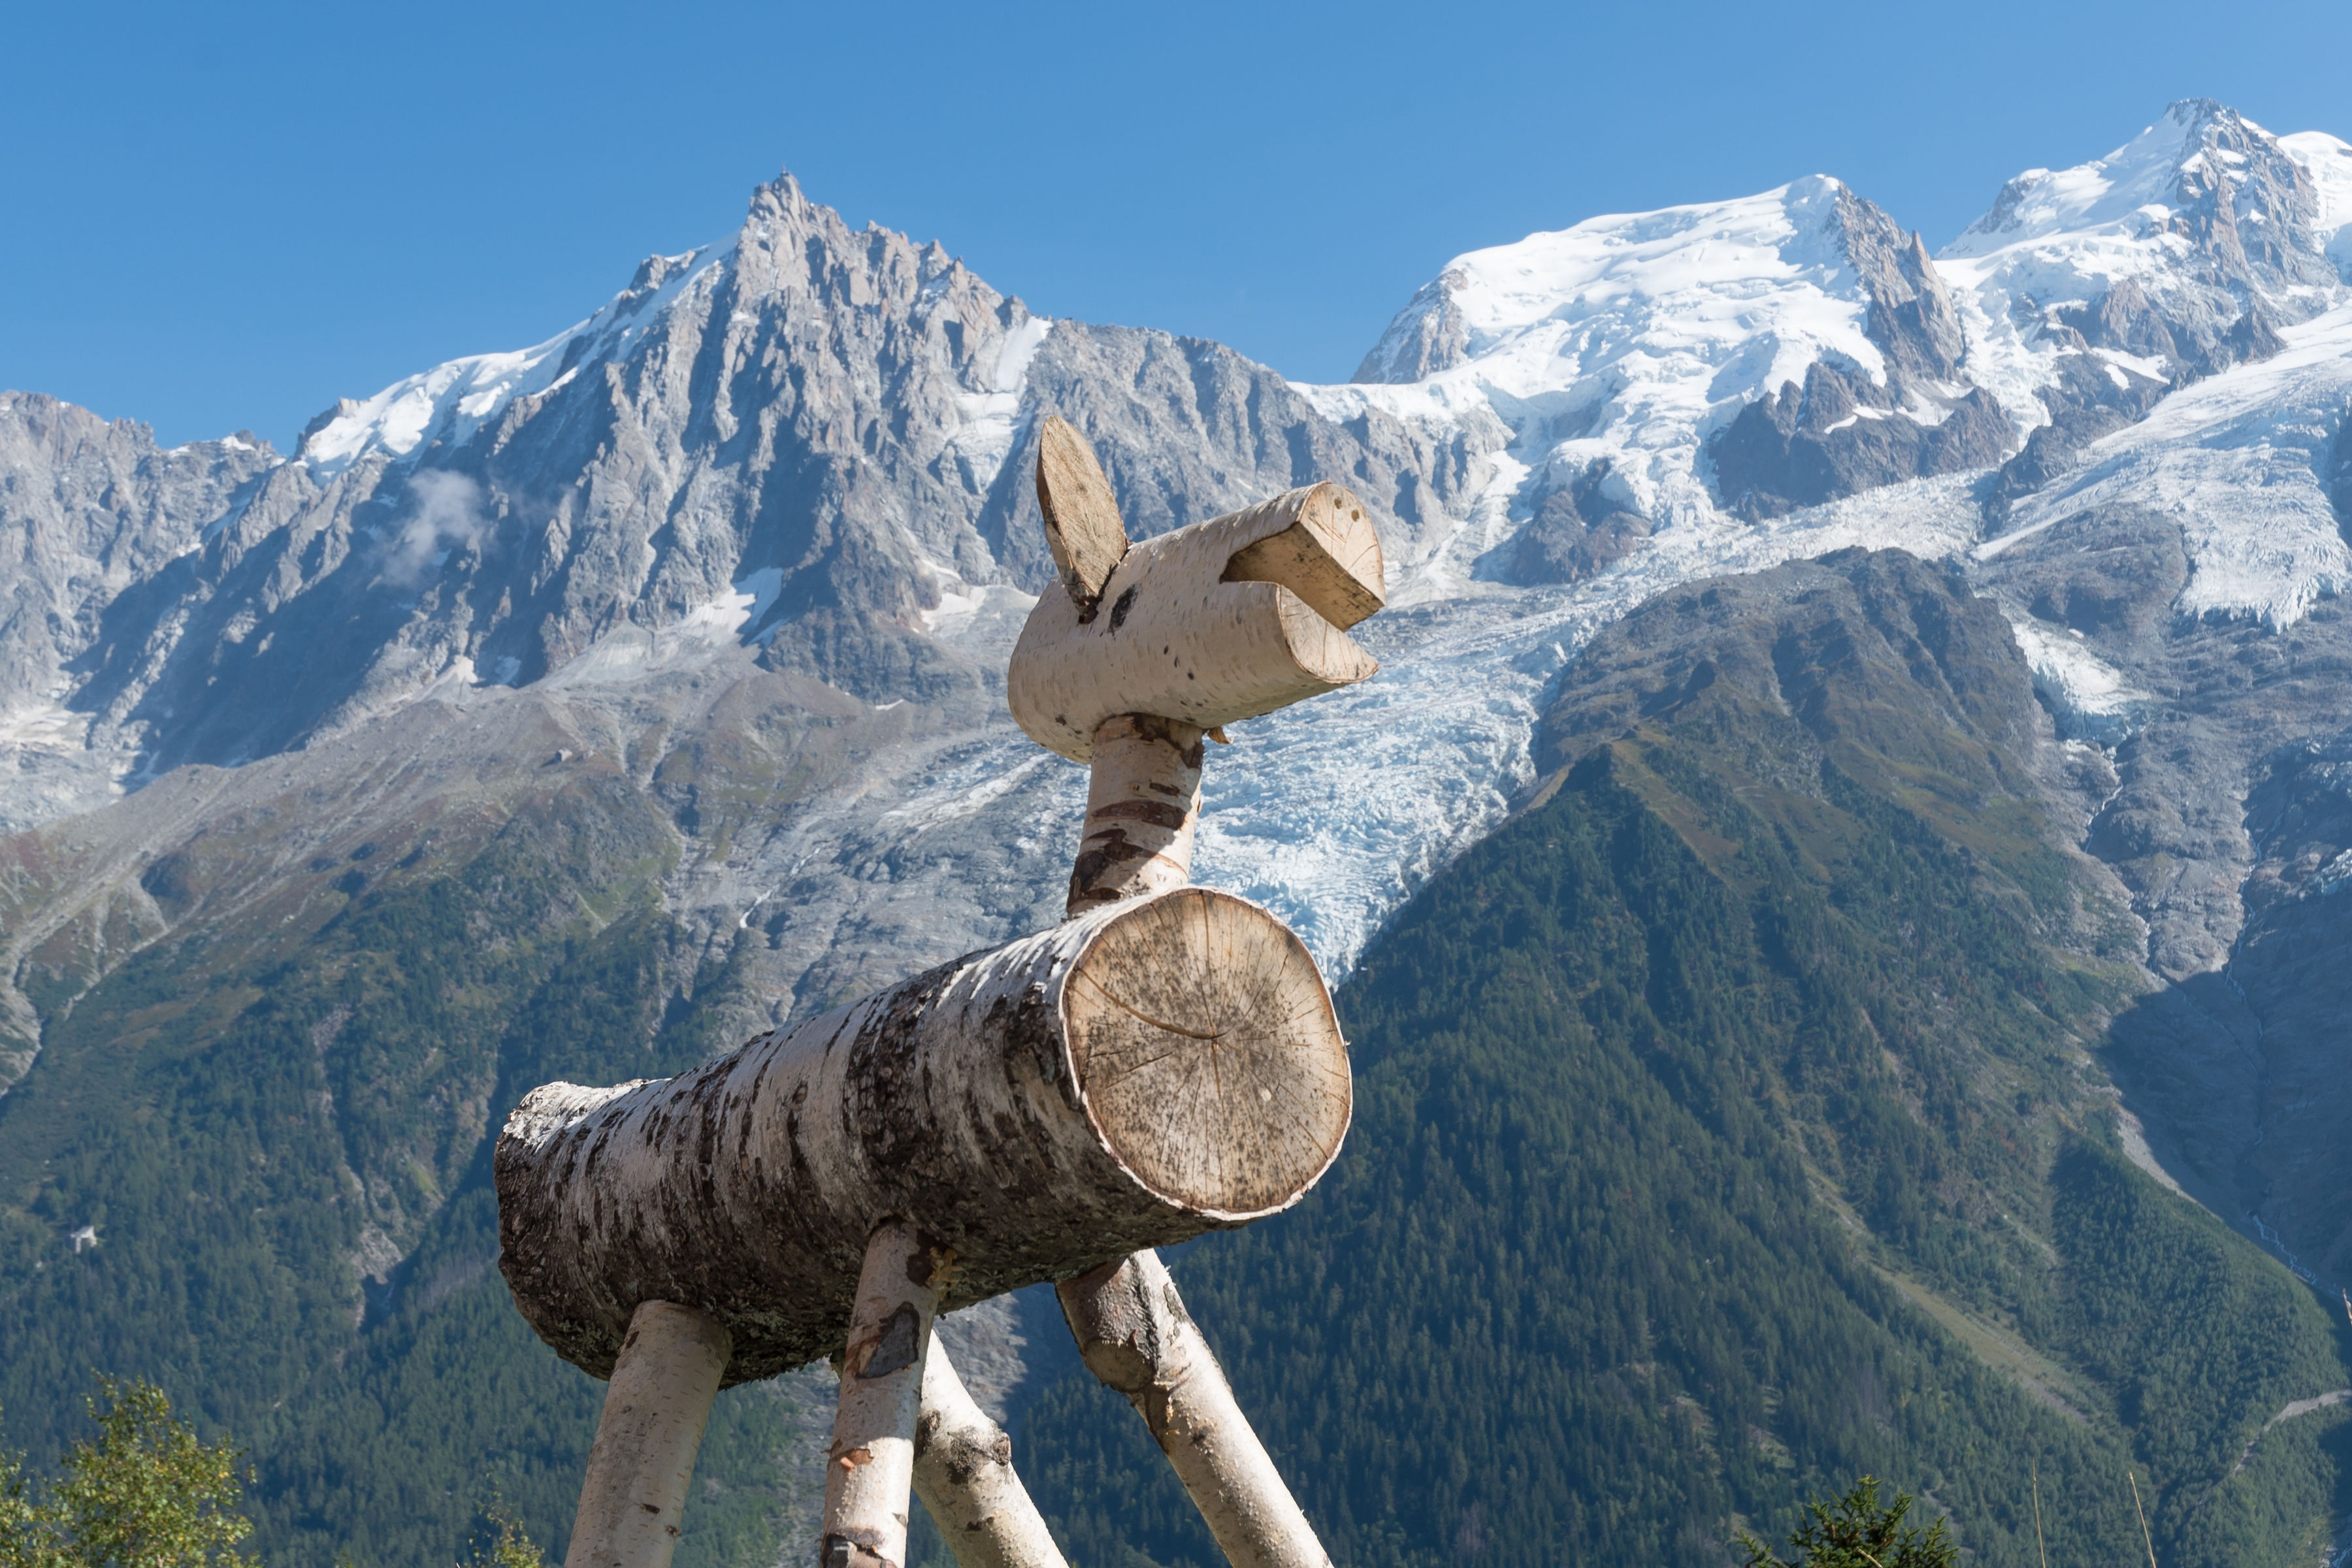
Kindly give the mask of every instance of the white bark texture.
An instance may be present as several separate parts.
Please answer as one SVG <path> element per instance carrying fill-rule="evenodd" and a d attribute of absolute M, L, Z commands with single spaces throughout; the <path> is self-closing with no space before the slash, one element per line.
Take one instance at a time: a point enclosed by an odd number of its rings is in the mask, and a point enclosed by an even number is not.
<path fill-rule="evenodd" d="M 867 1245 L 856 1289 L 840 1379 L 833 1441 L 829 1450 L 819 1560 L 822 1568 L 901 1568 L 905 1562 L 917 1430 L 934 1317 L 954 1256 L 905 1219 L 891 1218 L 876 1226 Z"/>
<path fill-rule="evenodd" d="M 974 1403 L 939 1340 L 933 1339 L 924 1368 L 921 1404 L 915 1445 L 914 1489 L 962 1568 L 1067 1568 L 1063 1556 L 1013 1468 L 1010 1436 Z"/>
<path fill-rule="evenodd" d="M 1057 1285 L 1059 1300 L 1086 1363 L 1105 1384 L 1127 1395 L 1171 1463 L 1214 1538 L 1235 1568 L 1330 1568 L 1330 1560 L 1237 1404 L 1226 1379 L 1155 1252 L 1143 1252 Z"/>
<path fill-rule="evenodd" d="M 1048 547 L 1066 593 L 1082 620 L 1093 619 L 1104 584 L 1129 547 L 1114 494 L 1088 442 L 1072 425 L 1058 416 L 1048 416 L 1040 426 L 1035 483 Z"/>
<path fill-rule="evenodd" d="M 1098 726 L 1118 714 L 1150 714 L 1211 729 L 1265 713 L 1376 674 L 1379 664 L 1340 629 L 1381 605 L 1382 569 L 1379 541 L 1355 496 L 1326 483 L 1290 491 L 1255 507 L 1132 544 L 1102 588 L 1100 612 L 1086 621 L 1062 584 L 1049 584 L 1025 624 L 1008 668 L 1007 702 L 1024 733 L 1063 756 L 1087 763 Z"/>
<path fill-rule="evenodd" d="M 681 1527 L 683 1508 L 700 1440 L 732 1349 L 727 1328 L 701 1312 L 668 1301 L 647 1300 L 635 1308 L 617 1354 L 591 1453 L 564 1568 L 668 1568 Z"/>
<path fill-rule="evenodd" d="M 1081 847 L 1073 869 L 1066 908 L 1071 916 L 1108 904 L 1184 886 L 1188 883 L 1201 798 L 1203 731 L 1195 725 L 1146 714 L 1123 714 L 1106 720 L 1096 731 Z"/>
<path fill-rule="evenodd" d="M 754 1039 L 733 1054 L 679 1078 L 600 1089 L 553 1083 L 532 1092 L 509 1118 L 494 1156 L 505 1275 L 528 1321 L 566 1360 L 606 1377 L 639 1301 L 676 1300 L 710 1314 L 734 1336 L 728 1384 L 771 1375 L 830 1353 L 843 1343 L 867 1235 L 882 1218 L 908 1215 L 958 1257 L 943 1310 L 1289 1206 L 1330 1166 L 1349 1119 L 1347 1051 L 1318 971 L 1299 940 L 1255 903 L 1189 887 L 1111 906 L 1007 946 L 952 962 L 848 1007 Z"/>

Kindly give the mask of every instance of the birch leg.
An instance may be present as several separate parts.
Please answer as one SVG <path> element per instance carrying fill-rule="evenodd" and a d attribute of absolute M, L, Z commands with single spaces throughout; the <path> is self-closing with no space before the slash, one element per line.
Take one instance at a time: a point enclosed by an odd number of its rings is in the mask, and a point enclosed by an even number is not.
<path fill-rule="evenodd" d="M 1010 1437 L 973 1402 L 940 1342 L 934 1338 L 924 1363 L 921 1405 L 915 1444 L 913 1487 L 962 1568 L 1066 1568 L 1066 1562 L 1012 1466 Z"/>
<path fill-rule="evenodd" d="M 904 1563 L 918 1417 L 931 1328 L 952 1255 L 923 1239 L 910 1221 L 890 1218 L 876 1227 L 868 1240 L 854 1305 L 828 1464 L 820 1561 L 823 1568 L 900 1568 Z"/>
<path fill-rule="evenodd" d="M 617 1356 L 592 1449 L 564 1568 L 669 1568 L 691 1474 L 715 1394 L 732 1353 L 728 1329 L 689 1307 L 652 1300 L 637 1306 Z"/>
<path fill-rule="evenodd" d="M 1157 1254 L 1147 1250 L 1060 1284 L 1056 1290 L 1086 1364 L 1105 1384 L 1128 1396 L 1169 1458 L 1217 1542 L 1235 1568 L 1332 1568 L 1328 1557 L 1236 1403 L 1233 1392 Z"/>

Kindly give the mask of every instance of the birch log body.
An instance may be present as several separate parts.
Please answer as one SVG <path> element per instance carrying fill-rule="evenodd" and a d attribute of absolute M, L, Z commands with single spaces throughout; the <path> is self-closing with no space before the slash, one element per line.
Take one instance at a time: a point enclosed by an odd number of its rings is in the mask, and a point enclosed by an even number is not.
<path fill-rule="evenodd" d="M 1033 740 L 1074 761 L 1091 761 L 1094 733 L 1107 719 L 1132 712 L 1177 719 L 1207 729 L 1257 716 L 1371 676 L 1379 665 L 1341 629 L 1380 607 L 1383 570 L 1378 540 L 1357 499 L 1340 487 L 1324 484 L 1294 490 L 1247 510 L 1132 544 L 1100 590 L 1097 613 L 1087 620 L 1060 582 L 1048 584 L 1024 627 L 1008 668 L 1007 700 L 1015 720 Z"/>
<path fill-rule="evenodd" d="M 912 1215 L 957 1258 L 941 1310 L 1288 1207 L 1336 1158 L 1351 1109 L 1347 1051 L 1319 973 L 1298 938 L 1255 903 L 1192 887 L 1114 905 L 995 950 L 966 956 L 847 1007 L 763 1037 L 693 1073 L 605 1089 L 552 1083 L 530 1093 L 509 1119 L 494 1155 L 505 1276 L 526 1319 L 557 1352 L 597 1376 L 608 1376 L 631 1314 L 642 1300 L 672 1300 L 708 1313 L 732 1334 L 729 1384 L 804 1365 L 841 1346 L 868 1234 L 886 1216 Z"/>

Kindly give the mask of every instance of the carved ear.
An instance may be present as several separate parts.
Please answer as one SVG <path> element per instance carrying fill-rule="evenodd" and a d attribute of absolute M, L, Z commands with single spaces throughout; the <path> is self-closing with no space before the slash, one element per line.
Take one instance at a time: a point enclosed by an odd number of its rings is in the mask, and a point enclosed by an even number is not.
<path fill-rule="evenodd" d="M 1093 621 L 1105 583 L 1127 553 L 1129 540 L 1111 489 L 1088 442 L 1072 425 L 1058 416 L 1047 416 L 1040 430 L 1035 481 L 1048 546 L 1081 625 Z"/>

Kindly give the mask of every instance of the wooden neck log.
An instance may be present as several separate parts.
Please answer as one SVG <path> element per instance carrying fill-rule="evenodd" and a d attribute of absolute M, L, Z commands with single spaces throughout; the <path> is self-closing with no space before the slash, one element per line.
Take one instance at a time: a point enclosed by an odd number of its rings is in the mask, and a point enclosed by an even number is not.
<path fill-rule="evenodd" d="M 1104 721 L 1096 730 L 1083 837 L 1069 885 L 1066 910 L 1071 916 L 1126 900 L 1187 885 L 1200 807 L 1203 730 L 1182 721 L 1142 714 L 1123 714 Z"/>
<path fill-rule="evenodd" d="M 950 963 L 850 1006 L 757 1038 L 731 1055 L 678 1078 L 598 1089 L 555 1083 L 533 1091 L 509 1119 L 494 1154 L 504 1272 L 524 1317 L 560 1355 L 598 1376 L 610 1376 L 632 1313 L 645 1300 L 677 1301 L 707 1314 L 732 1335 L 727 1384 L 772 1375 L 829 1354 L 843 1344 L 867 1237 L 882 1218 L 910 1215 L 957 1259 L 940 1310 L 1284 1209 L 1300 1197 L 1336 1158 L 1351 1109 L 1347 1052 L 1318 971 L 1299 940 L 1260 907 L 1227 894 L 1189 887 L 1110 905 L 1045 932 Z"/>

